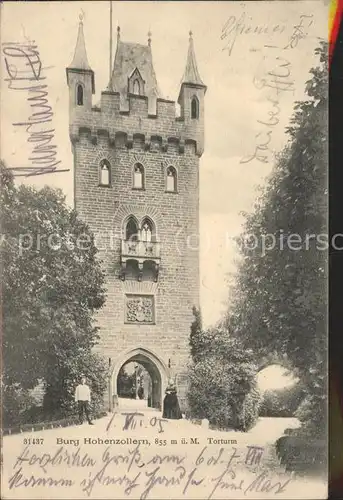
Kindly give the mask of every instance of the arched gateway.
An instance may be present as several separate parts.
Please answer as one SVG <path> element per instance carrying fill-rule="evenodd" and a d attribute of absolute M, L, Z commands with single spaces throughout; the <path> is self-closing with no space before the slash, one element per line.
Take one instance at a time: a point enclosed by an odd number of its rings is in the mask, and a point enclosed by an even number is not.
<path fill-rule="evenodd" d="M 118 399 L 118 391 L 117 380 L 120 369 L 125 365 L 132 362 L 138 363 L 144 367 L 150 375 L 152 383 L 151 407 L 158 409 L 162 408 L 164 394 L 168 379 L 169 371 L 164 362 L 154 353 L 150 350 L 140 347 L 128 350 L 123 353 L 117 358 L 110 377 L 109 390 L 110 411 L 114 408 Z"/>

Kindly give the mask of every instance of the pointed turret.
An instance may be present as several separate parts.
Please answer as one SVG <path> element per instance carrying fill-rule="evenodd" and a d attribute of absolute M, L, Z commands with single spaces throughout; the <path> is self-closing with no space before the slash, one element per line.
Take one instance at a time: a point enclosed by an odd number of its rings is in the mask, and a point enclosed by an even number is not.
<path fill-rule="evenodd" d="M 180 106 L 181 116 L 185 123 L 192 128 L 197 136 L 197 151 L 200 156 L 202 154 L 204 146 L 204 98 L 207 88 L 200 76 L 196 61 L 192 32 L 190 31 L 189 43 L 187 59 L 185 71 L 182 78 L 178 101 Z"/>
<path fill-rule="evenodd" d="M 69 66 L 66 69 L 67 81 L 70 91 L 70 109 L 71 113 L 75 109 L 91 109 L 92 105 L 92 96 L 95 92 L 95 86 L 94 73 L 90 66 L 88 61 L 83 30 L 83 19 L 80 15 L 80 20 L 76 45 L 73 59 Z"/>
<path fill-rule="evenodd" d="M 83 29 L 83 21 L 80 15 L 80 20 L 77 39 L 73 60 L 72 61 L 68 68 L 88 70 L 91 70 L 91 68 L 88 61 L 86 49 L 84 36 Z"/>
<path fill-rule="evenodd" d="M 193 84 L 205 87 L 206 88 L 200 76 L 197 65 L 196 60 L 194 48 L 194 44 L 191 30 L 189 33 L 190 36 L 189 41 L 189 45 L 187 59 L 185 71 L 183 76 L 181 84 L 185 83 L 186 84 Z"/>

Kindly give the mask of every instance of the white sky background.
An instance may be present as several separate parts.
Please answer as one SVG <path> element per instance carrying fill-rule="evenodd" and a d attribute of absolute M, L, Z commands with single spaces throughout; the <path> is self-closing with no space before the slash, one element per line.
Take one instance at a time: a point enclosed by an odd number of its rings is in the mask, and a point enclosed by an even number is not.
<path fill-rule="evenodd" d="M 272 167 L 272 153 L 267 164 L 255 160 L 245 164 L 240 163 L 241 158 L 253 154 L 258 140 L 254 136 L 264 128 L 257 120 L 268 121 L 268 114 L 272 106 L 267 96 L 277 95 L 270 89 L 257 89 L 253 82 L 255 75 L 260 80 L 277 66 L 276 56 L 287 58 L 291 72 L 288 81 L 294 82 L 294 92 L 280 92 L 278 96 L 280 111 L 278 124 L 272 128 L 270 150 L 280 151 L 286 139 L 284 132 L 292 112 L 294 102 L 304 97 L 304 85 L 309 76 L 308 70 L 317 63 L 313 50 L 319 45 L 319 38 L 327 39 L 327 7 L 321 0 L 308 2 L 296 1 L 246 2 L 113 2 L 114 57 L 117 25 L 119 21 L 122 41 L 147 43 L 147 32 L 151 29 L 153 59 L 159 85 L 164 96 L 176 100 L 182 75 L 185 67 L 188 44 L 188 31 L 192 29 L 199 72 L 208 88 L 205 99 L 205 152 L 200 161 L 201 281 L 201 302 L 205 325 L 217 322 L 229 296 L 225 275 L 235 270 L 235 248 L 226 238 L 238 235 L 242 227 L 241 211 L 251 211 L 256 195 L 255 185 L 261 184 Z M 96 94 L 93 98 L 93 105 L 99 101 L 101 91 L 106 89 L 109 77 L 109 2 L 98 1 L 94 2 L 72 2 L 8 3 L 2 4 L 2 42 L 25 42 L 25 36 L 35 40 L 38 46 L 49 89 L 49 102 L 54 112 L 53 125 L 61 169 L 70 168 L 70 172 L 30 178 L 28 182 L 40 186 L 47 184 L 63 189 L 69 204 L 73 204 L 73 163 L 68 131 L 68 92 L 65 69 L 72 60 L 76 41 L 80 11 L 84 12 L 84 31 L 89 62 L 95 73 Z M 11 124 L 27 120 L 31 112 L 26 100 L 28 93 L 9 90 L 4 79 L 6 75 L 2 54 L 1 73 L 1 156 L 10 167 L 25 166 L 31 149 L 26 141 L 28 135 Z M 225 48 L 226 40 L 221 40 L 222 26 L 233 15 L 237 20 L 245 13 L 245 26 L 264 26 L 285 25 L 285 32 L 268 35 L 249 33 L 237 36 L 231 55 Z M 312 25 L 305 24 L 307 36 L 299 41 L 296 47 L 283 50 L 289 41 L 301 15 L 312 15 Z M 277 45 L 279 49 L 266 48 L 265 45 Z"/>
<path fill-rule="evenodd" d="M 299 379 L 288 373 L 286 369 L 278 365 L 271 365 L 260 371 L 257 375 L 257 382 L 259 390 L 263 393 L 267 390 L 276 390 L 280 389 L 289 388 L 299 382 Z"/>

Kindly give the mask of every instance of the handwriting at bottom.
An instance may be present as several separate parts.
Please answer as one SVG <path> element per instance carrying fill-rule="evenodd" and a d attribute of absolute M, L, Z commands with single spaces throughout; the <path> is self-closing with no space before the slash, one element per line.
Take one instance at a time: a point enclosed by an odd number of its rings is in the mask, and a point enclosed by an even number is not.
<path fill-rule="evenodd" d="M 13 475 L 9 480 L 9 489 L 21 487 L 36 487 L 40 486 L 49 487 L 70 487 L 74 485 L 74 481 L 70 479 L 66 479 L 62 478 L 56 479 L 50 476 L 38 477 L 34 476 L 32 473 L 30 477 L 25 477 L 22 473 L 22 468 L 20 467 Z"/>
<path fill-rule="evenodd" d="M 258 446 L 247 446 L 247 450 L 233 447 L 212 451 L 211 447 L 205 446 L 192 458 L 186 454 L 153 453 L 149 447 L 145 448 L 139 444 L 132 448 L 122 448 L 121 453 L 117 447 L 109 446 L 97 458 L 83 453 L 82 447 L 70 454 L 62 447 L 53 453 L 33 453 L 27 446 L 17 457 L 8 484 L 10 489 L 42 487 L 79 490 L 87 498 L 103 493 L 105 488 L 114 486 L 119 495 L 114 498 L 132 497 L 147 500 L 158 495 L 162 498 L 164 489 L 168 498 L 204 498 L 211 500 L 221 497 L 230 491 L 234 498 L 239 494 L 248 498 L 257 494 L 279 495 L 287 492 L 287 487 L 291 480 L 289 475 L 278 476 L 265 469 L 251 471 L 250 466 L 257 468 L 264 449 Z M 74 479 L 76 470 L 82 474 L 79 480 Z"/>
<path fill-rule="evenodd" d="M 264 492 L 268 493 L 273 492 L 276 494 L 284 493 L 287 486 L 291 480 L 291 478 L 289 478 L 283 482 L 279 481 L 275 481 L 273 482 L 269 475 L 267 471 L 264 471 L 247 486 L 244 491 L 245 496 L 249 492 Z"/>

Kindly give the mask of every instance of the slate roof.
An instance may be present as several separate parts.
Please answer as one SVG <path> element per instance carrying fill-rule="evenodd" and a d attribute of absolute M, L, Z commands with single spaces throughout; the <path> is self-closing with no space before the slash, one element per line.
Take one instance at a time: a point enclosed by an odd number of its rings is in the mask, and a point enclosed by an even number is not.
<path fill-rule="evenodd" d="M 112 91 L 119 92 L 126 95 L 127 91 L 128 79 L 135 69 L 138 69 L 145 83 L 144 87 L 145 91 L 145 95 L 149 96 L 161 97 L 161 93 L 157 81 L 155 72 L 153 67 L 151 47 L 135 43 L 122 42 L 119 38 L 117 45 L 112 75 L 109 87 Z"/>
<path fill-rule="evenodd" d="M 84 36 L 83 29 L 83 25 L 82 20 L 79 25 L 78 35 L 76 45 L 73 59 L 71 63 L 67 68 L 74 69 L 91 70 L 88 60 L 87 56 Z"/>
<path fill-rule="evenodd" d="M 197 66 L 192 35 L 190 32 L 189 46 L 185 71 L 181 83 L 188 83 L 200 85 L 205 86 L 200 76 Z"/>

